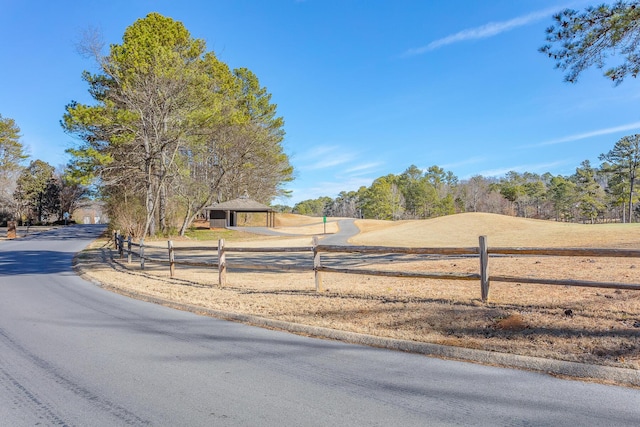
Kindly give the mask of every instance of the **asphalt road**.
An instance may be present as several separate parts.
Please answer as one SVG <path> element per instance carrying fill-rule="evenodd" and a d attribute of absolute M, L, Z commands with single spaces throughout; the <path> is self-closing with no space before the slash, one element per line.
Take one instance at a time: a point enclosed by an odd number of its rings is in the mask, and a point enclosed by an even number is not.
<path fill-rule="evenodd" d="M 100 232 L 100 226 L 73 226 L 14 241 L 0 242 L 0 426 L 54 425 L 103 426 L 133 425 L 284 426 L 492 425 L 607 426 L 638 425 L 640 418 L 640 390 L 563 380 L 540 374 L 436 359 L 423 356 L 309 338 L 199 316 L 127 298 L 106 291 L 75 276 L 71 269 L 72 255 Z"/>

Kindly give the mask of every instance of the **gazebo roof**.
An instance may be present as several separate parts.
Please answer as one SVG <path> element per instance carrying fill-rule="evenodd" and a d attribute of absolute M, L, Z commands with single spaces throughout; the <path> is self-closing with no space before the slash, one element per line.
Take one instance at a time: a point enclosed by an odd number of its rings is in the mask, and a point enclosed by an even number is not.
<path fill-rule="evenodd" d="M 209 211 L 225 211 L 248 212 L 268 212 L 272 211 L 272 208 L 249 198 L 244 196 L 221 203 L 216 203 L 212 205 L 205 207 L 204 210 Z"/>

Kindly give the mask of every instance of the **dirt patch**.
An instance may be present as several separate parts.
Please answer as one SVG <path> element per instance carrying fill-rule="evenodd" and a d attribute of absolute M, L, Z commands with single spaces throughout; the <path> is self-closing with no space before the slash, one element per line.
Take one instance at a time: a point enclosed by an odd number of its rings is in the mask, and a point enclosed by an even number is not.
<path fill-rule="evenodd" d="M 505 318 L 499 319 L 495 324 L 495 328 L 500 330 L 517 331 L 521 331 L 527 328 L 528 326 L 524 319 L 522 315 L 518 313 L 513 313 L 515 314 L 511 314 Z"/>
<path fill-rule="evenodd" d="M 170 280 L 167 266 L 149 263 L 143 273 L 138 263 L 112 262 L 113 250 L 107 241 L 99 241 L 77 257 L 77 267 L 85 274 L 112 287 L 208 308 L 385 337 L 636 369 L 640 369 L 640 291 L 492 282 L 489 303 L 480 302 L 480 287 L 478 281 L 455 281 L 378 277 L 360 275 L 324 274 L 325 292 L 316 293 L 313 272 L 229 271 L 227 287 L 217 286 L 217 269 L 177 267 L 176 278 Z M 491 274 L 510 276 L 639 283 L 640 260 L 631 258 L 521 257 L 491 258 Z M 518 246 L 638 247 L 640 236 L 638 225 L 595 226 L 570 224 L 572 231 L 562 229 L 563 224 L 523 220 L 507 217 L 489 216 L 484 219 L 486 227 L 511 226 Z M 363 231 L 354 242 L 371 242 L 371 233 L 389 232 L 385 238 L 378 235 L 376 245 L 390 245 L 402 241 L 404 229 L 413 240 L 428 243 L 414 246 L 439 246 L 438 234 L 450 234 L 449 246 L 468 245 L 467 234 L 478 235 L 489 228 L 458 231 L 467 226 L 470 216 L 464 215 L 438 220 L 399 223 L 358 223 Z M 478 259 L 469 257 L 447 258 L 396 257 L 391 261 L 382 259 L 361 265 L 354 258 L 352 267 L 403 271 L 478 272 Z M 259 239 L 254 245 L 275 247 L 309 245 L 311 237 Z M 506 232 L 500 231 L 499 237 L 488 233 L 489 242 L 507 240 Z M 254 243 L 246 240 L 232 244 L 247 246 Z M 209 260 L 216 260 L 212 250 Z"/>

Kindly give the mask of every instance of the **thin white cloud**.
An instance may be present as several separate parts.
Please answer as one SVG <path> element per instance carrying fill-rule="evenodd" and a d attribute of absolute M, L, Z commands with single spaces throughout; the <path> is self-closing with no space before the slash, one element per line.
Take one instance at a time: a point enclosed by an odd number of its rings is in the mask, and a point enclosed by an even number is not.
<path fill-rule="evenodd" d="M 341 165 L 347 163 L 351 161 L 355 158 L 355 155 L 348 153 L 343 153 L 339 154 L 328 154 L 323 158 L 311 164 L 305 165 L 300 166 L 299 169 L 304 170 L 314 170 L 325 169 Z"/>
<path fill-rule="evenodd" d="M 309 171 L 316 170 L 325 169 L 345 164 L 352 161 L 357 157 L 354 153 L 346 151 L 343 147 L 336 145 L 330 145 L 319 145 L 310 149 L 306 152 L 296 157 L 296 169 Z"/>
<path fill-rule="evenodd" d="M 424 46 L 407 50 L 402 56 L 406 57 L 418 55 L 455 43 L 492 37 L 514 29 L 523 26 L 527 25 L 542 19 L 549 18 L 561 8 L 554 7 L 532 13 L 501 22 L 491 22 L 477 27 L 466 29 L 451 35 L 435 40 Z"/>
<path fill-rule="evenodd" d="M 330 155 L 331 153 L 339 151 L 340 147 L 336 145 L 319 145 L 310 149 L 305 153 L 299 156 L 299 159 L 315 159 L 319 156 Z"/>
<path fill-rule="evenodd" d="M 382 165 L 384 163 L 379 162 L 375 162 L 373 163 L 368 163 L 359 165 L 346 169 L 344 172 L 348 174 L 356 175 L 364 173 L 367 173 L 372 170 Z"/>
<path fill-rule="evenodd" d="M 553 145 L 585 139 L 597 136 L 607 135 L 620 132 L 624 132 L 637 129 L 640 129 L 640 121 L 631 123 L 615 127 L 606 128 L 578 134 L 576 134 L 565 137 L 544 142 L 526 147 L 537 147 L 544 146 Z"/>

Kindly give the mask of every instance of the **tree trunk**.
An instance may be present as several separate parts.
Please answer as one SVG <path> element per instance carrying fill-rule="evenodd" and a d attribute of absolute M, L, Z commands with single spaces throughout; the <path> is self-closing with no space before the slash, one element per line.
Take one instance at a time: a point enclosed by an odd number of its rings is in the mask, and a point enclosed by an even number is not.
<path fill-rule="evenodd" d="M 143 234 L 144 237 L 148 236 L 152 236 L 156 234 L 155 210 L 154 206 L 153 193 L 152 188 L 147 187 L 146 216 L 145 226 Z"/>
<path fill-rule="evenodd" d="M 183 223 L 180 230 L 180 236 L 184 236 L 188 228 L 193 222 L 197 216 L 202 210 L 206 206 L 211 204 L 213 199 L 213 195 L 211 193 L 208 198 L 203 202 L 199 204 L 195 207 L 189 203 L 187 208 L 187 212 L 184 218 Z"/>
<path fill-rule="evenodd" d="M 41 223 L 42 223 L 42 210 L 43 200 L 42 202 L 43 197 L 43 193 L 41 191 L 38 195 L 37 215 L 38 222 Z"/>
<path fill-rule="evenodd" d="M 163 182 L 160 185 L 160 194 L 158 210 L 159 210 L 159 223 L 162 233 L 168 233 L 168 229 L 166 219 L 167 201 L 166 186 Z"/>
<path fill-rule="evenodd" d="M 628 211 L 628 222 L 631 223 L 632 221 L 633 204 L 632 201 L 633 197 L 634 185 L 635 178 L 632 173 L 632 176 L 630 176 L 630 190 L 629 194 Z"/>
<path fill-rule="evenodd" d="M 185 234 L 187 229 L 190 225 L 193 220 L 191 206 L 189 206 L 185 215 L 183 221 L 182 225 L 179 231 L 179 235 L 183 238 Z"/>

